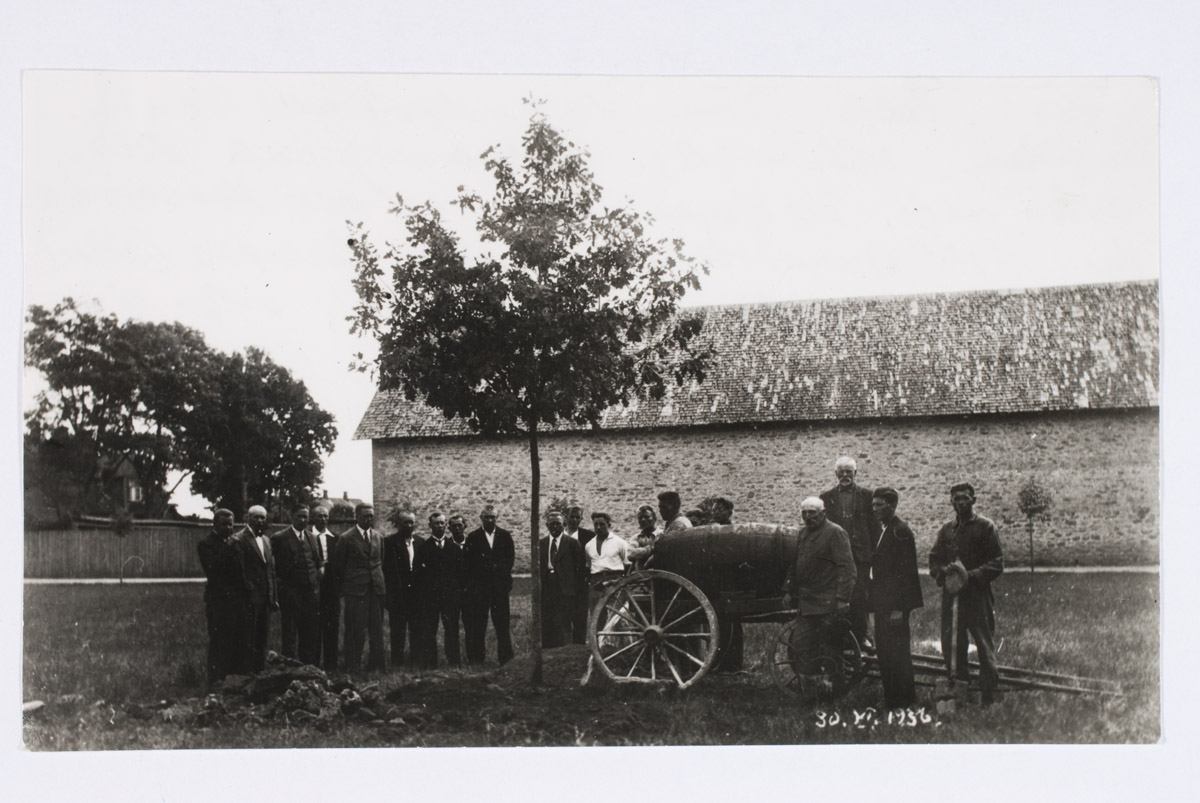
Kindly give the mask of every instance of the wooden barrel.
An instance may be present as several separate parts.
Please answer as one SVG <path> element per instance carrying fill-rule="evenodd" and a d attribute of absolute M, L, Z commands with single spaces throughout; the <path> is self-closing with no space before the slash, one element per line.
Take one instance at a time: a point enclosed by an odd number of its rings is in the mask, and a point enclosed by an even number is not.
<path fill-rule="evenodd" d="M 762 598 L 780 596 L 787 570 L 795 558 L 799 527 L 764 523 L 747 523 L 728 525 L 707 525 L 659 538 L 655 546 L 652 567 L 676 573 L 692 581 L 712 600 L 730 596 Z"/>

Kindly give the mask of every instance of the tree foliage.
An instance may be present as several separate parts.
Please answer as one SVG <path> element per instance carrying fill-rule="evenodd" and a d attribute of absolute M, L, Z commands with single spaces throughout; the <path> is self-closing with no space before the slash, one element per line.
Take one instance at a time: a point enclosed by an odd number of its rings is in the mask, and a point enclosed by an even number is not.
<path fill-rule="evenodd" d="M 291 504 L 308 501 L 322 474 L 321 454 L 331 451 L 337 434 L 332 415 L 315 404 L 304 384 L 253 346 L 245 353 L 223 357 L 216 384 L 222 403 L 205 418 L 202 431 L 207 453 L 193 461 L 192 489 L 219 506 L 242 512 L 254 503 L 286 510 Z"/>
<path fill-rule="evenodd" d="M 168 487 L 168 473 L 175 469 L 192 478 L 193 490 L 222 505 L 228 497 L 213 495 L 214 477 L 228 466 L 239 466 L 246 443 L 254 445 L 266 483 L 255 490 L 307 490 L 320 478 L 320 451 L 328 451 L 336 434 L 330 416 L 316 408 L 303 385 L 254 350 L 231 356 L 209 348 L 200 332 L 177 323 L 150 323 L 87 312 L 68 297 L 51 309 L 31 305 L 26 319 L 25 362 L 42 374 L 47 384 L 26 416 L 26 480 L 62 518 L 86 512 L 113 513 L 126 509 L 124 498 L 115 498 L 107 484 L 109 468 L 123 460 L 133 465 L 145 497 L 133 513 L 161 517 L 175 487 Z M 265 389 L 234 410 L 230 388 L 231 365 L 240 365 L 250 359 Z M 231 429 L 230 417 L 245 416 L 240 440 L 219 437 Z M 273 447 L 278 452 L 269 459 L 265 452 Z"/>
<path fill-rule="evenodd" d="M 378 357 L 359 367 L 376 373 L 381 388 L 401 390 L 409 401 L 421 401 L 483 433 L 524 433 L 529 439 L 532 471 L 531 538 L 536 579 L 539 483 L 537 430 L 559 424 L 597 425 L 604 410 L 639 396 L 662 397 L 669 384 L 702 377 L 708 354 L 695 352 L 692 341 L 700 329 L 700 319 L 679 314 L 678 304 L 688 290 L 697 288 L 703 267 L 684 254 L 682 241 L 650 238 L 651 218 L 628 207 L 608 207 L 588 166 L 587 153 L 568 141 L 536 109 L 522 140 L 523 156 L 515 165 L 492 146 L 480 156 L 495 188 L 487 199 L 460 187 L 452 205 L 473 221 L 484 251 L 471 259 L 432 203 L 409 204 L 398 194 L 390 211 L 401 218 L 407 234 L 405 243 L 377 247 L 361 224 L 351 224 L 350 248 L 356 268 L 354 284 L 360 300 L 349 319 L 352 332 L 373 337 L 379 344 Z"/>

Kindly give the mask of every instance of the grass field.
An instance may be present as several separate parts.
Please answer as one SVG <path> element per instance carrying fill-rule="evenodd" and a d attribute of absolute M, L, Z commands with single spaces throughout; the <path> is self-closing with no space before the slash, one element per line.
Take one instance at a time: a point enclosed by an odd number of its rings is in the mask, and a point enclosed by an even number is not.
<path fill-rule="evenodd" d="M 1043 692 L 1008 692 L 990 709 L 968 706 L 940 718 L 928 704 L 929 722 L 888 725 L 883 714 L 865 714 L 880 701 L 878 681 L 868 680 L 822 711 L 796 702 L 774 689 L 761 662 L 776 625 L 747 625 L 746 673 L 731 676 L 709 675 L 688 692 L 638 687 L 579 688 L 577 652 L 570 661 L 547 657 L 547 689 L 516 682 L 527 638 L 529 596 L 519 585 L 513 601 L 517 661 L 498 674 L 495 667 L 417 674 L 390 672 L 371 677 L 388 695 L 429 712 L 409 728 L 382 728 L 348 720 L 325 732 L 303 727 L 194 726 L 129 717 L 126 706 L 202 695 L 205 643 L 202 586 L 189 584 L 25 587 L 23 698 L 50 704 L 24 725 L 25 746 L 34 750 L 435 745 L 963 743 L 1099 743 L 1156 742 L 1160 736 L 1158 575 L 1145 574 L 1008 574 L 997 583 L 997 640 L 1001 664 L 1119 680 L 1126 697 L 1108 701 Z M 935 588 L 925 579 L 926 608 L 914 615 L 914 646 L 921 652 L 936 653 Z"/>

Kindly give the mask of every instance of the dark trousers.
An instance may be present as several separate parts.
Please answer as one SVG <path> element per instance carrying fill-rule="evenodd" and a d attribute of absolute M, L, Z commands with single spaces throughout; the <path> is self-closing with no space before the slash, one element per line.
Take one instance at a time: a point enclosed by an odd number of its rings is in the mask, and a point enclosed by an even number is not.
<path fill-rule="evenodd" d="M 574 608 L 571 620 L 571 641 L 575 644 L 585 644 L 587 639 L 587 623 L 589 607 L 590 594 L 580 594 L 573 599 Z"/>
<path fill-rule="evenodd" d="M 874 617 L 875 644 L 886 706 L 889 710 L 911 706 L 916 702 L 916 693 L 911 652 L 911 640 L 909 619 L 910 611 L 903 611 L 902 621 L 891 623 L 888 611 L 875 611 Z"/>
<path fill-rule="evenodd" d="M 968 635 L 976 646 L 980 668 L 979 679 L 982 702 L 987 703 L 993 702 L 998 681 L 994 643 L 994 615 L 990 601 L 980 592 L 968 585 L 956 597 L 942 593 L 942 630 L 941 637 L 944 656 L 950 656 L 950 643 L 953 642 L 954 676 L 965 680 L 969 675 L 968 650 Z M 957 624 L 954 626 L 954 607 L 957 601 Z M 946 667 L 950 668 L 949 659 Z"/>
<path fill-rule="evenodd" d="M 242 674 L 252 674 L 262 671 L 265 665 L 271 608 L 269 602 L 250 602 L 245 609 L 243 623 L 243 643 L 238 672 Z"/>
<path fill-rule="evenodd" d="M 215 595 L 205 601 L 207 631 L 209 639 L 206 670 L 208 689 L 212 690 L 224 677 L 235 672 L 239 666 L 239 653 L 245 641 L 244 629 L 248 601 L 244 595 Z"/>
<path fill-rule="evenodd" d="M 453 597 L 441 597 L 434 596 L 425 602 L 422 628 L 424 640 L 423 656 L 423 665 L 427 668 L 437 667 L 437 637 L 439 620 L 443 629 L 444 652 L 448 663 L 452 666 L 459 666 L 461 662 L 459 636 L 460 600 Z"/>
<path fill-rule="evenodd" d="M 344 649 L 347 672 L 357 672 L 361 670 L 362 652 L 365 641 L 369 641 L 367 665 L 368 670 L 383 669 L 385 664 L 383 634 L 382 630 L 384 595 L 368 592 L 362 595 L 353 596 L 347 595 L 343 597 L 344 617 Z"/>
<path fill-rule="evenodd" d="M 465 631 L 466 655 L 468 663 L 483 663 L 486 657 L 486 633 L 489 614 L 496 633 L 499 664 L 503 665 L 512 659 L 514 653 L 511 638 L 509 593 L 493 591 L 473 594 L 463 608 L 463 622 Z"/>
<path fill-rule="evenodd" d="M 319 613 L 321 665 L 326 671 L 333 671 L 337 670 L 339 625 L 341 610 L 341 598 L 330 585 L 322 585 L 319 603 Z"/>
<path fill-rule="evenodd" d="M 869 618 L 870 612 L 868 603 L 867 590 L 869 579 L 869 566 L 856 567 L 856 580 L 850 603 L 848 617 L 850 628 L 861 648 L 869 635 Z"/>
<path fill-rule="evenodd" d="M 797 662 L 796 667 L 798 672 L 804 674 L 815 674 L 824 670 L 819 659 L 826 658 L 837 659 L 837 650 L 830 644 L 829 627 L 833 622 L 834 614 L 801 615 L 797 617 L 792 644 L 793 653 Z M 836 662 L 833 667 L 839 666 Z"/>
<path fill-rule="evenodd" d="M 565 596 L 543 587 L 541 619 L 542 623 L 542 643 L 544 647 L 551 648 L 563 646 L 571 642 L 574 618 L 577 614 L 578 600 L 573 596 Z M 586 595 L 582 595 L 586 606 Z"/>
<path fill-rule="evenodd" d="M 317 665 L 320 657 L 320 639 L 319 598 L 318 593 L 308 586 L 302 587 L 281 584 L 278 590 L 280 608 L 281 650 L 283 656 L 299 659 L 307 664 Z"/>
<path fill-rule="evenodd" d="M 404 666 L 404 650 L 407 636 L 410 654 L 408 663 L 414 667 L 424 666 L 424 645 L 422 635 L 422 617 L 413 600 L 399 600 L 389 597 L 388 610 L 390 645 L 390 666 L 395 667 Z"/>

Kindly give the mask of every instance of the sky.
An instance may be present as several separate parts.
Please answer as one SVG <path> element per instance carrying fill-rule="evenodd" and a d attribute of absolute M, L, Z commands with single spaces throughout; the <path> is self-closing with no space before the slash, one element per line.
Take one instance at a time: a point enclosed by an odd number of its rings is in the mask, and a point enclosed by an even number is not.
<path fill-rule="evenodd" d="M 346 370 L 353 354 L 372 345 L 350 336 L 345 319 L 354 304 L 347 221 L 364 222 L 377 242 L 404 240 L 399 218 L 386 212 L 394 196 L 437 204 L 471 245 L 472 221 L 448 205 L 460 183 L 486 196 L 492 185 L 479 157 L 493 143 L 516 159 L 535 97 L 552 123 L 588 153 L 608 206 L 631 204 L 655 217 L 654 236 L 679 237 L 711 271 L 685 304 L 731 304 L 859 295 L 885 295 L 1145 279 L 1159 275 L 1157 84 L 1150 78 L 704 78 L 147 73 L 36 71 L 24 75 L 24 304 L 52 305 L 66 296 L 123 319 L 179 321 L 203 332 L 210 345 L 229 352 L 257 345 L 305 382 L 318 405 L 334 414 L 340 435 L 324 469 L 324 491 L 371 498 L 370 444 L 351 439 L 374 390 L 369 377 Z M 186 482 L 175 496 L 183 513 L 203 513 L 205 502 L 186 493 Z M 27 371 L 26 404 L 39 384 Z"/>

